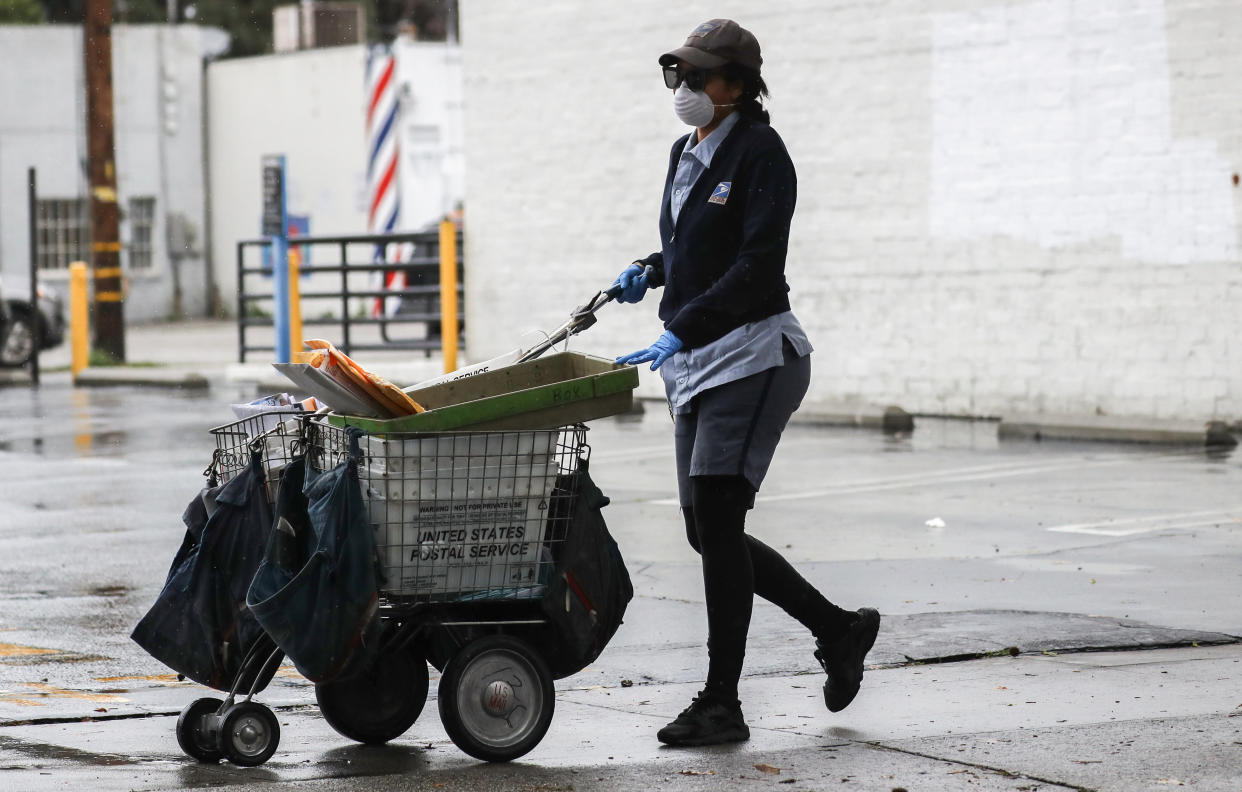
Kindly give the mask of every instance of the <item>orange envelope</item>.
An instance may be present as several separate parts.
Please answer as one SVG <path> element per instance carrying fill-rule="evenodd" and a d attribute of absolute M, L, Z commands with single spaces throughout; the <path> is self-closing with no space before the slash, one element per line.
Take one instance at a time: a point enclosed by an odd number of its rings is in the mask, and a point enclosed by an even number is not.
<path fill-rule="evenodd" d="M 388 380 L 365 369 L 339 350 L 330 342 L 320 339 L 308 339 L 303 343 L 314 351 L 299 356 L 316 368 L 327 372 L 352 390 L 360 391 L 394 417 L 404 416 L 424 412 L 424 408 Z"/>

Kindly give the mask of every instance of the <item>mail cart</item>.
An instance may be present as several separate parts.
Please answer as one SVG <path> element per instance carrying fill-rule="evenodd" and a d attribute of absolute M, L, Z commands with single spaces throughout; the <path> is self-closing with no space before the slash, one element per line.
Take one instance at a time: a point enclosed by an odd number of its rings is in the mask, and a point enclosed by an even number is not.
<path fill-rule="evenodd" d="M 259 459 L 266 473 L 270 497 L 294 461 L 321 472 L 346 463 L 355 471 L 378 564 L 378 635 L 368 660 L 353 674 L 315 684 L 316 701 L 324 718 L 341 735 L 364 744 L 381 744 L 403 735 L 423 712 L 430 688 L 429 664 L 441 672 L 437 695 L 439 713 L 448 737 L 465 753 L 485 761 L 508 761 L 524 755 L 541 741 L 553 717 L 556 638 L 543 611 L 545 596 L 557 573 L 560 551 L 576 527 L 572 518 L 579 482 L 590 455 L 585 421 L 629 410 L 638 375 L 632 368 L 574 353 L 560 353 L 412 393 L 428 409 L 417 415 L 387 420 L 335 414 L 257 416 L 212 430 L 218 445 L 211 472 L 223 482 Z M 206 762 L 223 758 L 246 767 L 264 763 L 276 752 L 280 726 L 269 708 L 254 700 L 285 655 L 266 635 L 254 645 L 224 700 L 203 697 L 184 708 L 177 727 L 178 742 L 188 754 Z"/>

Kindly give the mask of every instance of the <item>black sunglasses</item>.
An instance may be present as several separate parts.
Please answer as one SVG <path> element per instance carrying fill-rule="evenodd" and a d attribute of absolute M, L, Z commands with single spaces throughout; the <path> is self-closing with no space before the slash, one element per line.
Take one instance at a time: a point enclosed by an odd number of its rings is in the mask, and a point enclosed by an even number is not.
<path fill-rule="evenodd" d="M 713 72 L 699 69 L 693 69 L 680 70 L 674 66 L 663 66 L 664 81 L 667 88 L 676 89 L 684 82 L 691 91 L 702 91 L 708 79 Z"/>

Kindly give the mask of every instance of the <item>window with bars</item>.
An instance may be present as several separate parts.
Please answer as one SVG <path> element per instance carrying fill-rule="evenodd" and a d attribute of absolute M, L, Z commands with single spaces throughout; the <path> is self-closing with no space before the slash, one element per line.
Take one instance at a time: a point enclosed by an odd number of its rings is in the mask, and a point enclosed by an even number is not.
<path fill-rule="evenodd" d="M 75 261 L 90 262 L 90 221 L 88 200 L 82 198 L 64 199 L 39 199 L 36 206 L 37 265 L 40 270 L 50 271 L 67 269 L 69 264 Z"/>
<path fill-rule="evenodd" d="M 155 217 L 155 197 L 134 197 L 129 200 L 130 241 L 128 247 L 130 269 L 134 271 L 146 271 L 152 268 L 154 259 L 153 236 Z"/>

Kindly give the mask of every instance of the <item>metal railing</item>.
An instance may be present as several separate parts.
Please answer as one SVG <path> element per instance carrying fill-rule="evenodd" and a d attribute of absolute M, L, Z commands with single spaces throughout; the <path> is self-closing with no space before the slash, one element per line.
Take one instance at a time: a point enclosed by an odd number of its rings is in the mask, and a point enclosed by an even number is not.
<path fill-rule="evenodd" d="M 347 355 L 366 350 L 423 350 L 428 354 L 441 348 L 440 240 L 438 231 L 373 235 L 303 236 L 289 238 L 289 248 L 302 247 L 311 263 L 299 266 L 299 301 L 302 327 L 331 326 L 340 330 L 331 340 Z M 262 251 L 271 244 L 267 238 L 243 240 L 237 243 L 237 313 L 239 362 L 245 362 L 248 352 L 274 352 L 274 320 L 269 309 L 273 302 L 271 268 L 262 262 Z M 375 288 L 375 272 L 404 271 L 407 287 L 400 289 Z M 377 261 L 376 246 L 408 245 L 411 253 L 398 262 Z M 392 315 L 371 316 L 372 299 L 399 299 L 399 309 Z M 457 230 L 457 305 L 460 318 L 463 304 L 461 231 Z M 321 274 L 340 276 L 330 290 L 307 291 L 303 285 L 321 289 L 322 280 L 312 277 Z M 359 341 L 355 329 L 377 325 L 379 340 Z M 423 337 L 398 337 L 400 329 L 424 324 L 427 330 Z M 248 329 L 267 328 L 264 344 L 248 342 Z M 336 262 L 325 264 L 318 261 L 334 250 Z M 464 340 L 464 333 L 459 332 L 459 346 Z M 329 308 L 315 311 L 326 303 Z"/>

